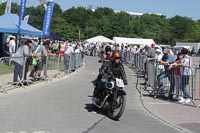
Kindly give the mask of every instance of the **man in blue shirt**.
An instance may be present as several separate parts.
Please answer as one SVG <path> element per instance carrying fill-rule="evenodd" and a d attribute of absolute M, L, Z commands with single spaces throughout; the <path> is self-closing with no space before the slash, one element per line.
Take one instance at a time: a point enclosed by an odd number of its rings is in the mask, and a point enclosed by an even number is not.
<path fill-rule="evenodd" d="M 164 68 L 165 70 L 159 74 L 158 74 L 157 78 L 158 84 L 159 89 L 158 87 L 158 93 L 161 94 L 162 94 L 163 88 L 164 90 L 163 82 L 163 78 L 166 78 L 167 77 L 170 83 L 169 98 L 168 96 L 169 100 L 172 100 L 173 98 L 174 87 L 175 83 L 174 78 L 174 74 L 172 69 L 169 69 L 169 65 L 174 63 L 174 55 L 173 57 L 170 53 L 170 49 L 165 49 L 164 51 L 164 55 L 161 61 L 158 62 L 159 64 L 163 64 L 164 66 Z"/>

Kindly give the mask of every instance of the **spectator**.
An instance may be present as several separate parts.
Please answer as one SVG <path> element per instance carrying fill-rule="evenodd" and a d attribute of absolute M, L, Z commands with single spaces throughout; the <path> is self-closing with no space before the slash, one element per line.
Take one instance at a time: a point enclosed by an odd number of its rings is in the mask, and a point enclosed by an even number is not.
<path fill-rule="evenodd" d="M 27 80 L 27 75 L 29 67 L 30 64 L 31 66 L 32 62 L 32 58 L 33 50 L 32 52 L 34 45 L 34 41 L 29 39 L 26 41 L 27 46 L 28 44 L 29 51 L 29 55 L 27 55 L 26 62 L 24 68 L 25 66 L 24 71 L 24 80 Z"/>
<path fill-rule="evenodd" d="M 191 74 L 191 67 L 190 56 L 188 54 L 188 50 L 185 48 L 184 47 L 181 51 L 182 55 L 183 53 L 183 58 L 181 59 L 181 63 L 179 64 L 176 63 L 175 65 L 177 66 L 181 66 L 180 68 L 181 78 L 181 82 L 182 86 L 181 86 L 183 93 L 183 97 L 180 98 L 179 102 L 182 103 L 189 103 L 191 102 L 190 98 L 190 94 L 187 87 L 188 86 Z"/>
<path fill-rule="evenodd" d="M 16 37 L 15 36 L 11 36 L 8 44 L 9 50 L 9 56 L 12 57 L 16 50 L 15 51 L 16 47 Z M 9 65 L 11 65 L 11 60 L 9 60 Z"/>
<path fill-rule="evenodd" d="M 83 59 L 84 57 L 84 49 L 81 43 L 80 44 L 79 42 L 78 47 L 82 56 Z"/>
<path fill-rule="evenodd" d="M 135 54 L 137 50 L 137 46 L 132 46 L 131 48 L 131 52 L 130 50 L 131 54 L 135 55 L 133 54 Z"/>
<path fill-rule="evenodd" d="M 157 77 L 158 85 L 159 89 L 158 87 L 158 93 L 161 94 L 162 94 L 163 88 L 164 90 L 163 86 L 164 88 L 163 83 L 163 78 L 164 78 L 168 77 L 169 83 L 170 81 L 170 85 L 169 98 L 168 96 L 169 100 L 173 100 L 174 84 L 174 79 L 173 72 L 170 68 L 169 70 L 169 65 L 174 63 L 174 58 L 175 57 L 171 56 L 170 51 L 169 49 L 165 49 L 164 51 L 164 55 L 161 61 L 158 61 L 159 64 L 163 64 L 164 66 L 164 71 L 160 73 Z"/>
<path fill-rule="evenodd" d="M 157 46 L 153 43 L 152 45 L 151 43 L 151 48 L 149 47 L 148 46 L 147 59 L 148 60 L 152 62 L 155 60 L 155 54 L 156 56 L 155 50 L 155 46 Z"/>
<path fill-rule="evenodd" d="M 125 63 L 126 65 L 127 61 L 127 52 L 128 46 L 125 46 L 123 50 L 122 49 L 123 55 L 122 53 L 123 61 L 122 59 L 123 63 Z"/>
<path fill-rule="evenodd" d="M 35 39 L 32 41 L 34 41 L 34 45 L 32 49 L 34 50 L 32 51 L 35 51 L 39 43 L 39 40 Z"/>
<path fill-rule="evenodd" d="M 60 46 L 60 52 L 59 50 L 60 56 L 60 61 L 62 61 L 64 54 L 64 53 L 66 49 L 66 43 L 62 43 Z"/>
<path fill-rule="evenodd" d="M 160 49 L 156 49 L 155 53 L 156 51 L 156 54 L 155 59 L 157 63 L 162 61 L 163 55 L 161 50 Z M 157 71 L 159 74 L 163 72 L 164 70 L 164 66 L 161 64 L 157 64 Z"/>
<path fill-rule="evenodd" d="M 57 54 L 59 49 L 59 44 L 55 41 L 53 41 L 52 44 L 52 53 L 53 53 Z"/>
<path fill-rule="evenodd" d="M 130 62 L 130 59 L 131 47 L 132 46 L 128 45 L 126 51 L 126 53 L 127 57 L 126 57 L 128 62 Z"/>
<path fill-rule="evenodd" d="M 74 55 L 74 50 L 71 43 L 70 45 L 69 43 L 69 45 L 64 53 L 64 63 L 66 67 L 64 71 L 67 73 L 69 72 L 69 67 L 70 63 L 69 65 L 70 61 L 70 58 L 73 53 Z"/>
<path fill-rule="evenodd" d="M 13 61 L 14 67 L 14 73 L 13 82 L 17 82 L 18 80 L 18 76 L 21 81 L 22 79 L 23 74 L 23 70 L 24 68 L 26 63 L 25 60 L 25 58 L 23 57 L 27 56 L 31 56 L 30 49 L 30 48 L 32 45 L 32 41 L 28 40 L 27 42 L 23 42 L 17 50 L 17 51 L 14 55 Z"/>
<path fill-rule="evenodd" d="M 136 50 L 137 46 L 132 46 L 131 48 L 130 55 L 132 66 L 134 63 L 134 56 L 136 53 L 137 48 Z"/>
<path fill-rule="evenodd" d="M 115 44 L 112 50 L 112 52 L 119 52 L 119 45 L 117 44 Z"/>
<path fill-rule="evenodd" d="M 177 57 L 177 59 L 176 59 L 174 64 L 170 65 L 170 69 L 171 68 L 173 67 L 174 73 L 175 84 L 176 90 L 176 95 L 175 99 L 178 100 L 180 100 L 179 96 L 180 92 L 179 90 L 183 89 L 180 87 L 182 86 L 181 81 L 181 75 L 180 66 L 177 66 L 181 64 L 181 61 L 183 57 L 183 54 L 180 52 L 178 52 Z"/>
<path fill-rule="evenodd" d="M 14 54 L 15 53 L 16 43 L 16 37 L 15 36 L 11 36 L 10 39 L 8 46 L 9 44 L 9 51 L 10 55 Z"/>
<path fill-rule="evenodd" d="M 144 54 L 146 58 L 146 60 L 144 62 L 145 71 L 147 71 L 147 61 L 151 58 L 153 58 L 154 60 L 155 55 L 151 57 L 150 55 L 150 51 L 151 47 L 147 45 L 143 48 L 145 49 L 141 49 L 140 53 L 143 55 Z"/>
<path fill-rule="evenodd" d="M 37 59 L 37 63 L 36 66 L 34 66 L 33 70 L 32 70 L 30 75 L 28 75 L 34 79 L 34 81 L 38 79 L 36 78 L 39 78 L 43 69 L 43 66 L 46 61 L 47 51 L 44 45 L 46 45 L 47 42 L 44 42 L 42 46 L 42 44 L 38 45 L 38 46 L 34 52 L 33 53 L 33 57 L 34 55 Z"/>
<path fill-rule="evenodd" d="M 48 66 L 47 61 L 47 56 L 49 61 L 50 57 L 54 56 L 53 57 L 57 56 L 56 55 L 56 54 L 51 52 L 50 48 L 51 42 L 50 40 L 46 40 L 43 44 L 45 49 L 47 53 L 47 55 L 43 56 L 42 55 L 43 67 L 47 68 L 48 67 L 47 64 Z M 46 70 L 44 72 L 44 74 L 47 78 L 47 69 L 43 69 Z"/>

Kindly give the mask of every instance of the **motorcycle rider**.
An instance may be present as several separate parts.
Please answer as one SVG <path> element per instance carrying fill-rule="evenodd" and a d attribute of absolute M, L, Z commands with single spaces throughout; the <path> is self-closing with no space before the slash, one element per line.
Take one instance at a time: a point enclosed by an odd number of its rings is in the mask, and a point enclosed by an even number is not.
<path fill-rule="evenodd" d="M 119 78 L 123 80 L 125 85 L 129 84 L 128 83 L 125 71 L 123 66 L 120 60 L 121 60 L 121 54 L 118 52 L 114 52 L 112 56 L 113 60 L 112 62 L 112 66 L 111 70 L 112 68 L 112 73 L 114 77 L 115 78 Z"/>
<path fill-rule="evenodd" d="M 111 60 L 112 56 L 111 47 L 109 45 L 105 47 L 105 50 L 102 55 L 100 61 L 99 59 L 99 63 L 103 63 L 105 59 L 106 60 Z"/>
<path fill-rule="evenodd" d="M 111 57 L 113 57 L 108 61 L 107 61 L 103 64 L 99 70 L 99 74 L 96 80 L 91 82 L 96 86 L 93 93 L 93 96 L 97 96 L 99 92 L 102 88 L 104 88 L 101 81 L 102 75 L 105 73 L 109 73 L 112 77 L 113 79 L 118 78 L 123 80 L 124 84 L 125 85 L 129 84 L 128 83 L 125 71 L 123 66 L 121 62 L 121 54 L 118 52 L 114 52 Z"/>

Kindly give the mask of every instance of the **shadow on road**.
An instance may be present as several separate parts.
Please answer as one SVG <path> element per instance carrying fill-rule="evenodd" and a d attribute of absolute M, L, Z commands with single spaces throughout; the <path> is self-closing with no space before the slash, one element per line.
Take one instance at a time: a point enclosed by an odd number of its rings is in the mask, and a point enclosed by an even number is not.
<path fill-rule="evenodd" d="M 91 103 L 87 104 L 85 104 L 85 109 L 89 112 L 91 112 L 95 113 L 99 115 L 105 116 L 106 118 L 105 112 L 102 111 L 96 107 Z"/>
<path fill-rule="evenodd" d="M 89 112 L 96 112 L 98 114 L 103 115 L 103 113 L 96 107 L 91 103 L 89 104 L 85 104 L 85 109 Z"/>

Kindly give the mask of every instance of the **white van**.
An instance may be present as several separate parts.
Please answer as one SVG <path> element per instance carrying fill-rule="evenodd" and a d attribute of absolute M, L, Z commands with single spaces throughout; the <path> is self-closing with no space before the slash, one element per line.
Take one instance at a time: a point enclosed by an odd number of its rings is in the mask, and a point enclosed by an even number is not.
<path fill-rule="evenodd" d="M 192 52 L 193 47 L 191 46 L 174 46 L 173 51 L 175 54 L 179 54 L 177 53 L 180 52 L 182 48 L 184 48 L 188 49 L 189 52 Z"/>

